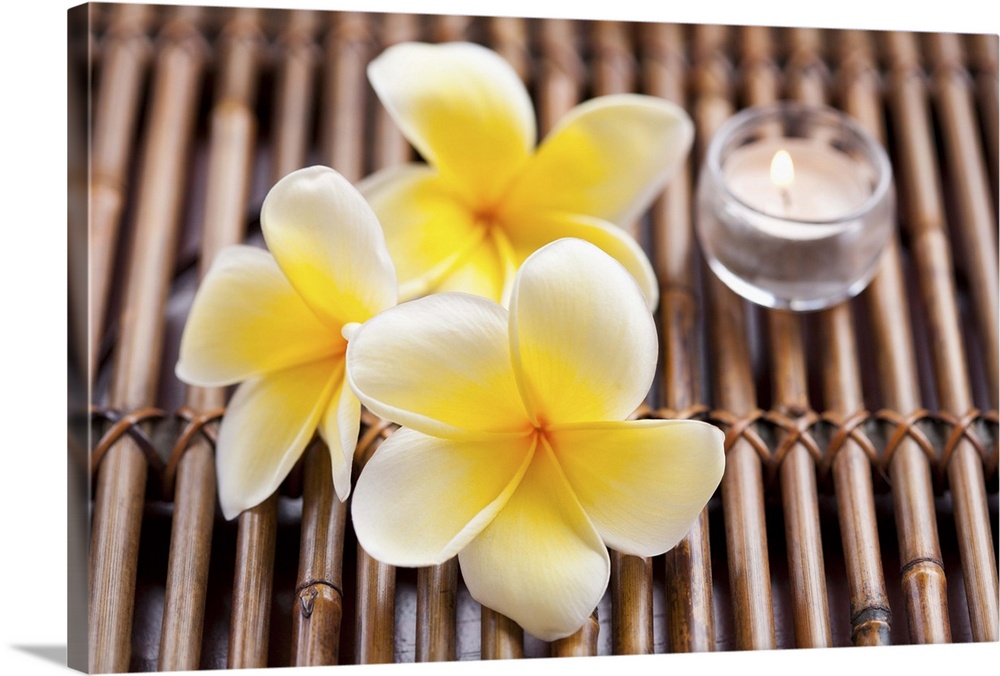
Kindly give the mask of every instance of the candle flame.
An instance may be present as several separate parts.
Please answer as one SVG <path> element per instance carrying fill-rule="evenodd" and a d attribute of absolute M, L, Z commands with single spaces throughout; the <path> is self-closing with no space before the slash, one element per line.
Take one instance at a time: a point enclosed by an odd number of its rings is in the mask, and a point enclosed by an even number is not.
<path fill-rule="evenodd" d="M 777 151 L 772 160 L 770 167 L 770 173 L 771 179 L 775 186 L 783 190 L 789 188 L 794 181 L 794 168 L 792 159 L 788 152 L 782 149 Z"/>

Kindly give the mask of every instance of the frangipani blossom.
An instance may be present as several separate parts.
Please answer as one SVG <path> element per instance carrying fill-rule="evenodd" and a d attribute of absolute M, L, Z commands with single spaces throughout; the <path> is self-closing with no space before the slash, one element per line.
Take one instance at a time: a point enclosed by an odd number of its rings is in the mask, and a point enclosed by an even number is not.
<path fill-rule="evenodd" d="M 693 125 L 683 109 L 660 98 L 631 94 L 594 98 L 572 109 L 536 149 L 536 121 L 529 94 L 511 66 L 493 51 L 471 43 L 436 44 L 404 43 L 389 48 L 369 64 L 368 77 L 383 105 L 428 164 L 407 164 L 377 172 L 359 186 L 381 221 L 400 281 L 400 295 L 403 300 L 441 291 L 466 291 L 507 304 L 516 269 L 538 247 L 565 236 L 588 240 L 619 261 L 637 280 L 652 310 L 658 301 L 658 287 L 651 265 L 637 243 L 619 227 L 637 219 L 684 162 L 693 140 Z"/>
<path fill-rule="evenodd" d="M 330 449 L 335 490 L 342 501 L 350 492 L 352 462 L 360 425 L 360 403 L 346 384 L 344 325 L 364 321 L 396 303 L 396 279 L 377 218 L 355 188 L 334 170 L 318 166 L 295 171 L 279 181 L 266 196 L 260 216 L 263 235 L 271 253 L 249 246 L 232 246 L 220 252 L 200 286 L 182 336 L 177 376 L 188 384 L 210 387 L 240 383 L 228 406 L 217 438 L 216 459 L 219 498 L 224 515 L 230 519 L 265 500 L 282 482 L 318 428 Z"/>
<path fill-rule="evenodd" d="M 457 555 L 465 582 L 475 600 L 517 621 L 527 632 L 549 641 L 575 632 L 595 608 L 607 587 L 610 569 L 607 546 L 628 554 L 653 556 L 672 548 L 686 533 L 721 481 L 724 466 L 723 433 L 713 426 L 698 421 L 626 420 L 648 393 L 657 361 L 657 338 L 653 321 L 637 284 L 621 265 L 589 243 L 567 238 L 545 246 L 528 258 L 514 280 L 509 311 L 491 300 L 463 293 L 438 294 L 399 305 L 370 320 L 352 335 L 347 354 L 349 382 L 363 403 L 374 412 L 403 426 L 378 447 L 358 479 L 351 509 L 359 542 L 373 557 L 395 566 L 433 566 Z"/>

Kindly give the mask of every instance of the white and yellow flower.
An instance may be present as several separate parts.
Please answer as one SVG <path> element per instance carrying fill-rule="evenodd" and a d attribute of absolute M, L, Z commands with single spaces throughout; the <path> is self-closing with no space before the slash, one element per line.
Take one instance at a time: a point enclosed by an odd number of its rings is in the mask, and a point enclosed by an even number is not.
<path fill-rule="evenodd" d="M 221 424 L 216 447 L 218 494 L 224 515 L 230 519 L 267 498 L 286 477 L 317 429 L 330 447 L 335 490 L 342 501 L 350 493 L 352 461 L 360 425 L 360 403 L 346 384 L 344 325 L 362 321 L 395 304 L 397 290 L 395 274 L 378 221 L 358 191 L 331 168 L 311 167 L 288 174 L 269 191 L 261 210 L 261 227 L 270 252 L 242 244 L 221 251 L 199 288 L 182 337 L 177 376 L 188 384 L 210 387 L 242 383 L 234 393 Z"/>
<path fill-rule="evenodd" d="M 655 326 L 639 287 L 625 269 L 590 243 L 565 238 L 542 248 L 527 259 L 513 282 L 509 311 L 491 300 L 463 293 L 442 293 L 399 305 L 354 329 L 347 351 L 348 380 L 362 402 L 377 414 L 403 426 L 377 449 L 358 479 L 353 499 L 353 521 L 359 541 L 374 558 L 399 566 L 437 565 L 457 554 L 465 582 L 476 601 L 512 618 L 537 637 L 551 641 L 579 629 L 606 590 L 610 568 L 607 546 L 629 554 L 652 556 L 670 549 L 684 536 L 719 484 L 724 469 L 723 434 L 713 426 L 696 421 L 625 420 L 646 397 L 658 358 Z"/>
<path fill-rule="evenodd" d="M 400 281 L 400 297 L 404 300 L 439 291 L 465 291 L 506 303 L 517 267 L 537 248 L 558 238 L 577 237 L 591 242 L 619 261 L 637 280 L 651 309 L 657 304 L 658 287 L 652 268 L 638 244 L 619 227 L 637 219 L 683 163 L 693 140 L 693 125 L 683 109 L 662 99 L 632 94 L 598 97 L 573 108 L 536 149 L 536 120 L 529 95 L 513 69 L 496 53 L 472 43 L 435 44 L 405 43 L 387 49 L 369 65 L 368 74 L 377 95 L 403 132 L 428 164 L 408 164 L 378 172 L 359 186 L 381 221 Z"/>

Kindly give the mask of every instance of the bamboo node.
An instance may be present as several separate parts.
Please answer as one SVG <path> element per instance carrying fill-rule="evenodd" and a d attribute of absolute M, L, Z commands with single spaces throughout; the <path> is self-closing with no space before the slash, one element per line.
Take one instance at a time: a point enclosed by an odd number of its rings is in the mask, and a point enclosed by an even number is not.
<path fill-rule="evenodd" d="M 308 619 L 312 615 L 314 608 L 314 602 L 319 593 L 313 588 L 311 587 L 299 593 L 300 607 L 300 611 L 303 618 Z"/>

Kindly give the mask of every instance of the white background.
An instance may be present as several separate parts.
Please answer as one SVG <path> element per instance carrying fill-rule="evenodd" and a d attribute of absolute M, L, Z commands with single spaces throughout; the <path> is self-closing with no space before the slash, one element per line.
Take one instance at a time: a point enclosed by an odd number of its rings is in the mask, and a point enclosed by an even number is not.
<path fill-rule="evenodd" d="M 24 0 L 8 5 L 0 32 L 0 70 L 0 273 L 3 304 L 0 308 L 0 387 L 3 418 L 0 452 L 4 462 L 0 480 L 0 541 L 6 544 L 0 555 L 0 604 L 3 613 L 0 658 L 4 674 L 62 673 L 66 638 L 65 430 L 62 413 L 66 396 L 66 297 L 65 46 L 67 2 Z M 213 0 L 205 4 L 383 11 L 561 16 L 700 23 L 752 24 L 998 33 L 996 3 L 989 0 L 948 0 L 936 3 L 892 3 L 869 0 L 803 0 L 799 2 L 716 0 L 685 1 L 613 0 L 605 3 L 507 2 L 483 0 L 474 4 L 431 0 L 349 2 Z M 887 669 L 897 673 L 918 666 L 918 673 L 946 672 L 968 667 L 992 671 L 1000 657 L 1000 643 L 981 645 L 809 651 L 668 656 L 492 663 L 473 666 L 474 673 L 574 673 L 584 670 L 635 669 L 652 673 L 697 671 L 803 669 L 818 673 Z M 401 667 L 338 667 L 337 674 L 451 673 L 468 673 L 469 664 Z M 281 668 L 266 674 L 303 673 Z M 891 583 L 895 571 L 885 571 Z"/>

